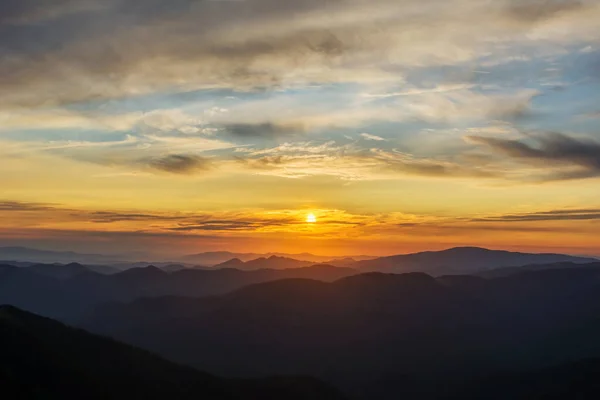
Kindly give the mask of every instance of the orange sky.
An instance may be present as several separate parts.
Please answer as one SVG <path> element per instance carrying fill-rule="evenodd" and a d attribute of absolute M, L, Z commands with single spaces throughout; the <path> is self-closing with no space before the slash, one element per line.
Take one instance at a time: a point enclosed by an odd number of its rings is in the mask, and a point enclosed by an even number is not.
<path fill-rule="evenodd" d="M 117 0 L 108 2 L 30 1 L 18 7 L 0 6 L 0 31 L 15 33 L 0 36 L 0 244 L 92 252 L 139 253 L 167 256 L 211 250 L 309 252 L 331 255 L 364 254 L 381 255 L 468 245 L 531 251 L 548 251 L 600 255 L 600 77 L 597 66 L 600 55 L 600 2 L 583 1 L 564 6 L 561 2 L 452 0 L 425 2 L 421 0 L 254 1 L 176 2 L 168 10 L 152 2 Z M 317 216 L 316 224 L 305 223 L 309 212 Z"/>

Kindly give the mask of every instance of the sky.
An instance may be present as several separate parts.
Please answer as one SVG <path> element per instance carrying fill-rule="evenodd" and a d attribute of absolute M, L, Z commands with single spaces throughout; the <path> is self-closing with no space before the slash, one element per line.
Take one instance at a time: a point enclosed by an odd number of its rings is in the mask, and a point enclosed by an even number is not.
<path fill-rule="evenodd" d="M 467 245 L 527 251 L 600 255 L 600 0 L 99 0 L 2 0 L 0 10 L 0 245 L 112 253 L 182 254 L 215 250 L 305 252 L 327 255 L 386 255 Z M 313 214 L 317 222 L 307 222 L 307 214 Z"/>

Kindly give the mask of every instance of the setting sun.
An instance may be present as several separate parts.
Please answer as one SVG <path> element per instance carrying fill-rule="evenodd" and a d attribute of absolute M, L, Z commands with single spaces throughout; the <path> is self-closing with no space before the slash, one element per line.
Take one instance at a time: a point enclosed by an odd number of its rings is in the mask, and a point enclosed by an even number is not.
<path fill-rule="evenodd" d="M 309 213 L 306 218 L 306 222 L 309 223 L 315 223 L 317 222 L 317 218 L 316 217 L 313 213 Z"/>

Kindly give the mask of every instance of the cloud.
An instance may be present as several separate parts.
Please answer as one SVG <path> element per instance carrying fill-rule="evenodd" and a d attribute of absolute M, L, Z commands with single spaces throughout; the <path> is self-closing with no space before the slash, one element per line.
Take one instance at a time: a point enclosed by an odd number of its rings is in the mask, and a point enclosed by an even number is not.
<path fill-rule="evenodd" d="M 89 218 L 89 221 L 96 223 L 110 223 L 130 221 L 141 221 L 145 222 L 162 221 L 177 221 L 181 219 L 181 216 L 173 215 L 150 214 L 146 213 L 126 213 L 102 211 L 96 211 L 88 214 L 83 214 L 84 217 Z M 73 213 L 72 216 L 77 217 L 81 217 L 81 213 Z"/>
<path fill-rule="evenodd" d="M 585 7 L 585 0 L 513 0 L 508 9 L 508 12 L 511 17 L 526 22 L 537 22 L 571 12 L 575 12 Z"/>
<path fill-rule="evenodd" d="M 531 165 L 549 172 L 540 175 L 535 179 L 544 180 L 561 180 L 590 178 L 600 176 L 600 142 L 586 138 L 575 138 L 559 133 L 548 133 L 544 134 L 531 134 L 520 140 L 478 136 L 468 136 L 468 140 L 487 147 L 493 152 L 503 155 L 514 161 Z"/>
<path fill-rule="evenodd" d="M 498 174 L 485 166 L 468 164 L 462 164 L 458 162 L 450 160 L 439 160 L 423 157 L 416 157 L 412 155 L 395 150 L 391 151 L 372 149 L 371 152 L 379 163 L 378 167 L 384 170 L 407 175 L 412 175 L 428 177 L 442 177 L 453 178 L 467 177 L 490 178 L 499 178 Z"/>
<path fill-rule="evenodd" d="M 242 163 L 245 167 L 257 170 L 259 174 L 271 175 L 289 178 L 300 178 L 310 176 L 334 176 L 344 180 L 390 179 L 399 176 L 416 176 L 434 178 L 462 178 L 467 177 L 490 178 L 499 178 L 500 174 L 495 170 L 477 162 L 467 163 L 449 158 L 443 159 L 438 159 L 430 157 L 422 157 L 392 149 L 367 149 L 359 147 L 354 143 L 340 145 L 333 141 L 324 143 L 308 142 L 287 143 L 273 148 L 259 149 L 246 148 L 242 154 L 234 158 L 238 163 Z"/>
<path fill-rule="evenodd" d="M 31 203 L 12 201 L 0 201 L 0 212 L 11 211 L 43 211 L 51 209 L 52 207 L 48 205 L 41 203 Z"/>
<path fill-rule="evenodd" d="M 174 154 L 148 160 L 147 165 L 151 168 L 165 172 L 176 174 L 191 174 L 200 171 L 206 171 L 212 168 L 212 163 L 207 159 L 196 155 Z"/>
<path fill-rule="evenodd" d="M 572 221 L 595 220 L 600 220 L 600 209 L 568 209 L 566 210 L 558 210 L 534 212 L 517 214 L 511 214 L 472 219 L 475 222 L 530 222 L 553 221 Z"/>
<path fill-rule="evenodd" d="M 377 141 L 384 141 L 387 140 L 383 138 L 378 136 L 367 133 L 361 133 L 360 136 L 366 140 Z"/>
<path fill-rule="evenodd" d="M 305 127 L 300 124 L 289 124 L 267 123 L 250 124 L 248 123 L 238 123 L 234 124 L 230 124 L 224 125 L 223 129 L 227 132 L 233 135 L 245 138 L 254 138 L 258 137 L 271 138 L 301 133 L 305 131 Z"/>
<path fill-rule="evenodd" d="M 583 44 L 597 40 L 600 6 L 594 1 L 535 1 L 497 0 L 493 5 L 477 0 L 434 1 L 426 6 L 418 0 L 395 1 L 387 0 L 341 0 L 325 3 L 313 0 L 290 1 L 258 0 L 245 2 L 177 0 L 171 2 L 134 0 L 82 1 L 5 0 L 0 9 L 0 86 L 5 94 L 0 104 L 4 106 L 43 106 L 132 96 L 164 90 L 227 87 L 242 90 L 261 88 L 277 88 L 319 83 L 358 82 L 366 83 L 401 82 L 406 71 L 416 67 L 459 65 L 479 60 L 483 57 L 501 60 L 511 55 L 511 51 L 530 45 L 545 46 Z"/>

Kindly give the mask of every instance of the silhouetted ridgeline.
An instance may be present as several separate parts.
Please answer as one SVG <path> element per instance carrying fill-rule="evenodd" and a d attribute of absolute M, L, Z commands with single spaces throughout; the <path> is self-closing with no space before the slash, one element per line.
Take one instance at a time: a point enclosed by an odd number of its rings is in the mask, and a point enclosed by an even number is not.
<path fill-rule="evenodd" d="M 156 352 L 168 358 L 219 374 L 243 376 L 266 376 L 278 373 L 297 375 L 310 374 L 336 384 L 352 393 L 363 393 L 365 398 L 442 398 L 441 386 L 458 393 L 463 382 L 473 383 L 488 376 L 512 371 L 531 370 L 590 357 L 600 357 L 600 267 L 586 267 L 528 272 L 491 280 L 466 276 L 431 277 L 424 274 L 389 275 L 377 273 L 352 276 L 330 283 L 301 279 L 279 281 L 249 286 L 227 295 L 201 299 L 179 298 L 174 297 L 137 300 L 129 304 L 114 304 L 101 307 L 83 323 L 85 327 Z"/>
<path fill-rule="evenodd" d="M 0 303 L 12 304 L 27 310 L 55 318 L 71 320 L 95 305 L 110 301 L 128 301 L 142 297 L 173 295 L 197 297 L 212 295 L 223 294 L 250 284 L 289 278 L 307 278 L 330 281 L 358 273 L 355 270 L 324 265 L 316 265 L 311 267 L 280 270 L 266 270 L 244 271 L 232 269 L 209 270 L 187 269 L 168 273 L 156 267 L 134 268 L 119 273 L 108 275 L 96 273 L 78 264 L 68 265 L 36 265 L 29 267 L 0 266 Z"/>
<path fill-rule="evenodd" d="M 144 399 L 195 399 L 233 400 L 250 399 L 288 399 L 305 400 L 320 399 L 327 400 L 344 398 L 341 394 L 329 386 L 312 378 L 286 377 L 252 380 L 230 379 L 220 378 L 169 362 L 145 351 L 79 330 L 68 327 L 60 323 L 22 311 L 11 306 L 0 306 L 0 342 L 3 346 L 0 361 L 0 384 L 3 397 L 9 399 Z"/>
<path fill-rule="evenodd" d="M 333 384 L 359 399 L 553 399 L 572 392 L 586 399 L 597 398 L 598 360 L 578 361 L 600 356 L 600 261 L 561 255 L 543 255 L 500 252 L 474 248 L 458 248 L 442 252 L 422 253 L 366 261 L 338 260 L 361 269 L 323 265 L 293 268 L 305 262 L 279 257 L 245 261 L 231 259 L 226 265 L 242 268 L 196 269 L 177 264 L 117 271 L 79 264 L 40 264 L 19 262 L 0 266 L 0 302 L 59 319 L 160 354 L 172 361 L 224 376 L 254 378 L 278 375 L 313 376 Z M 28 398 L 63 398 L 90 390 L 105 398 L 122 398 L 97 388 L 101 380 L 126 385 L 125 394 L 139 391 L 141 398 L 241 398 L 291 398 L 280 393 L 297 393 L 300 398 L 334 398 L 339 395 L 316 381 L 291 379 L 260 381 L 224 380 L 161 360 L 144 352 L 93 336 L 6 306 L 0 312 L 3 348 L 11 348 L 0 362 L 3 380 L 13 389 L 27 390 Z M 408 268 L 433 272 L 400 274 L 361 271 L 366 269 L 401 270 Z M 125 367 L 108 371 L 109 357 Z M 439 272 L 471 271 L 471 275 L 445 275 Z M 38 384 L 27 386 L 27 369 Z M 79 384 L 68 386 L 68 377 L 77 377 Z M 547 264 L 521 264 L 547 260 Z M 274 269 L 254 269 L 269 264 Z M 33 366 L 35 357 L 39 357 L 39 366 Z"/>
<path fill-rule="evenodd" d="M 377 258 L 372 260 L 360 261 L 350 266 L 363 272 L 380 272 L 397 273 L 422 272 L 436 276 L 451 274 L 474 274 L 502 267 L 516 267 L 534 264 L 547 264 L 565 262 L 581 264 L 585 263 L 598 262 L 598 259 L 558 254 L 544 254 L 524 253 L 485 249 L 476 247 L 459 247 L 441 251 L 431 251 L 411 254 Z"/>

